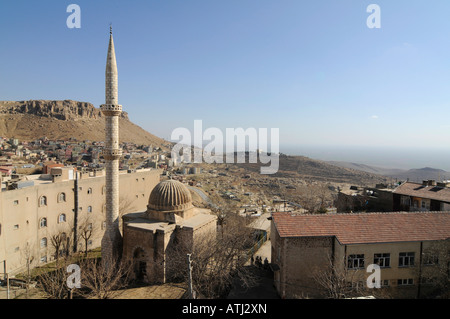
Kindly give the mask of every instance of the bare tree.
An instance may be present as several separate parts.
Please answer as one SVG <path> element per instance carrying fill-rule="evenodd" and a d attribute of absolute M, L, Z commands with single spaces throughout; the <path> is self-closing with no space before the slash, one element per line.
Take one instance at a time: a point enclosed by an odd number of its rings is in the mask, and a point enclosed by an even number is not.
<path fill-rule="evenodd" d="M 244 286 L 252 286 L 255 282 L 255 278 L 249 268 L 244 265 L 248 258 L 247 253 L 254 242 L 251 229 L 246 227 L 239 216 L 235 215 L 232 217 L 228 217 L 227 222 L 224 226 L 223 236 L 218 237 L 214 234 L 205 234 L 201 237 L 195 240 L 192 250 L 183 242 L 175 244 L 168 253 L 167 257 L 170 262 L 168 265 L 168 271 L 173 277 L 183 279 L 187 281 L 188 269 L 186 254 L 191 252 L 192 270 L 192 284 L 194 291 L 208 298 L 215 298 L 225 296 L 231 286 L 234 279 L 238 278 Z"/>
<path fill-rule="evenodd" d="M 348 269 L 345 257 L 341 258 L 334 258 L 328 254 L 325 265 L 323 267 L 314 269 L 313 276 L 314 280 L 324 292 L 325 297 L 332 299 L 342 299 L 360 296 L 364 295 L 366 287 L 365 274 L 365 269 L 360 270 L 358 269 Z"/>
<path fill-rule="evenodd" d="M 420 290 L 417 297 L 438 297 L 447 299 L 450 298 L 450 239 L 447 240 L 436 242 L 432 244 L 424 250 L 422 257 L 422 263 L 420 267 L 416 267 L 418 273 Z"/>
<path fill-rule="evenodd" d="M 117 294 L 118 290 L 126 287 L 129 283 L 130 276 L 132 273 L 132 264 L 127 261 L 118 261 L 112 258 L 107 261 L 94 258 L 87 258 L 80 261 L 81 275 L 82 273 L 81 280 L 83 288 L 87 289 L 85 296 L 89 298 L 102 299 L 111 299 Z M 114 264 L 114 267 L 104 266 L 109 265 Z"/>
<path fill-rule="evenodd" d="M 49 265 L 42 267 L 38 268 L 39 274 L 35 277 L 37 282 L 37 287 L 50 299 L 64 299 L 69 298 L 69 294 L 70 290 L 67 284 L 67 279 L 69 275 L 67 272 L 67 266 L 72 263 L 67 258 L 61 258 L 58 263 L 53 265 Z"/>
<path fill-rule="evenodd" d="M 97 229 L 98 229 L 96 225 L 93 221 L 91 215 L 87 215 L 82 221 L 80 224 L 79 228 L 78 233 L 79 238 L 82 239 L 84 246 L 84 251 L 85 257 L 87 257 L 89 248 L 89 243 Z"/>
<path fill-rule="evenodd" d="M 73 242 L 74 238 L 74 234 L 73 225 L 69 223 L 64 222 L 64 223 L 59 224 L 50 237 L 50 243 L 54 250 L 54 254 L 57 265 L 61 256 L 67 257 L 70 255 Z"/>
<path fill-rule="evenodd" d="M 21 257 L 25 260 L 26 266 L 26 272 L 23 276 L 25 280 L 26 284 L 26 297 L 28 300 L 29 294 L 29 290 L 32 279 L 31 270 L 34 259 L 33 253 L 35 250 L 34 246 L 36 245 L 31 244 L 27 241 L 21 250 Z"/>

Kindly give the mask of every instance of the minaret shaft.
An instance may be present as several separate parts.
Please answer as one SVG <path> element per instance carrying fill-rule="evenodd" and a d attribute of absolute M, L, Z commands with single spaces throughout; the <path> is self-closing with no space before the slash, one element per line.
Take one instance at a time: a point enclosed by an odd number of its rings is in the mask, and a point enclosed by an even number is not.
<path fill-rule="evenodd" d="M 118 76 L 113 37 L 111 32 L 110 36 L 105 75 L 105 104 L 101 105 L 102 112 L 105 116 L 105 146 L 103 152 L 103 156 L 105 160 L 106 172 L 106 227 L 104 236 L 102 242 L 102 256 L 106 261 L 114 259 L 120 256 L 121 251 L 120 247 L 121 239 L 119 228 L 119 161 L 122 151 L 119 146 L 119 117 L 122 111 L 122 106 L 118 104 Z"/>

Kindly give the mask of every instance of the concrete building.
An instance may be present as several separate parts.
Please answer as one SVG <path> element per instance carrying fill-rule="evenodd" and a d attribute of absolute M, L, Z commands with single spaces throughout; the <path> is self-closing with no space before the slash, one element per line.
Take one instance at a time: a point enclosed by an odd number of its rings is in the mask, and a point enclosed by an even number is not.
<path fill-rule="evenodd" d="M 364 187 L 351 186 L 340 189 L 335 205 L 338 213 L 353 212 L 392 212 L 393 211 L 393 189 L 389 189 L 385 187 Z"/>
<path fill-rule="evenodd" d="M 63 233 L 78 239 L 72 242 L 70 249 L 74 251 L 82 251 L 86 249 L 85 242 L 81 236 L 82 232 L 88 227 L 92 230 L 92 235 L 87 241 L 89 249 L 100 247 L 101 241 L 104 236 L 107 217 L 106 211 L 107 201 L 106 179 L 104 171 L 90 172 L 79 172 L 70 180 L 68 175 L 60 175 L 59 168 L 53 168 L 52 172 L 57 170 L 58 179 L 51 175 L 32 175 L 26 177 L 31 186 L 9 190 L 5 187 L 0 194 L 0 268 L 3 273 L 3 264 L 6 260 L 7 272 L 13 275 L 24 270 L 27 256 L 32 259 L 32 267 L 42 265 L 55 259 L 55 250 L 51 243 L 52 236 Z M 147 169 L 129 173 L 121 171 L 119 175 L 120 203 L 119 210 L 121 214 L 145 208 L 147 203 L 149 193 L 160 180 L 161 171 Z"/>
<path fill-rule="evenodd" d="M 148 199 L 147 210 L 123 215 L 123 254 L 122 258 L 132 260 L 134 264 L 134 277 L 148 283 L 164 283 L 171 279 L 170 268 L 176 258 L 181 258 L 170 253 L 181 247 L 185 252 L 192 252 L 193 248 L 197 241 L 201 239 L 203 235 L 210 235 L 215 236 L 216 232 L 217 219 L 215 215 L 210 214 L 210 210 L 193 207 L 191 193 L 181 182 L 174 180 L 167 180 L 159 183 L 152 191 Z"/>
<path fill-rule="evenodd" d="M 280 212 L 272 214 L 271 242 L 272 246 L 272 267 L 274 271 L 274 284 L 281 298 L 294 298 L 299 297 L 322 298 L 326 296 L 326 291 L 317 279 L 319 275 L 330 274 L 332 269 L 337 273 L 344 274 L 342 280 L 350 286 L 367 288 L 366 281 L 370 274 L 366 270 L 370 264 L 380 265 L 381 288 L 371 288 L 394 298 L 412 298 L 423 297 L 435 287 L 425 284 L 425 273 L 440 265 L 448 271 L 448 254 L 450 231 L 450 212 L 441 212 L 368 213 L 311 215 Z M 444 243 L 445 249 L 436 253 L 435 247 Z M 375 290 L 366 289 L 370 295 Z M 431 258 L 432 251 L 436 258 Z"/>
<path fill-rule="evenodd" d="M 406 182 L 398 186 L 393 192 L 393 211 L 445 211 L 450 210 L 450 190 L 449 183 L 439 182 L 432 180 L 426 180 L 421 183 Z"/>
<path fill-rule="evenodd" d="M 105 104 L 100 106 L 102 112 L 105 116 L 106 126 L 105 131 L 106 135 L 105 146 L 102 154 L 106 162 L 106 229 L 102 243 L 102 258 L 108 259 L 120 257 L 121 247 L 121 238 L 119 228 L 119 160 L 122 154 L 122 151 L 119 146 L 119 116 L 122 112 L 122 106 L 118 104 L 118 75 L 114 44 L 111 27 L 105 75 Z"/>

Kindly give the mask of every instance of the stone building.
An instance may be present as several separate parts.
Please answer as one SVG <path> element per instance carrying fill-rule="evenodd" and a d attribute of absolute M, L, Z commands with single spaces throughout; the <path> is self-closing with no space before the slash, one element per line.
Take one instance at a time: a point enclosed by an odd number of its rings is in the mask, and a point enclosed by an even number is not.
<path fill-rule="evenodd" d="M 310 215 L 279 212 L 272 215 L 271 245 L 272 265 L 274 272 L 274 284 L 281 298 L 294 298 L 298 297 L 321 298 L 327 296 L 324 287 L 320 285 L 317 279 L 320 274 L 324 274 L 332 269 L 343 276 L 348 285 L 353 287 L 367 288 L 366 282 L 369 275 L 366 268 L 372 264 L 380 265 L 380 278 L 381 288 L 375 292 L 395 298 L 421 298 L 435 288 L 427 282 L 425 274 L 433 273 L 439 266 L 448 270 L 449 257 L 447 253 L 450 235 L 450 212 L 446 212 L 414 212 L 378 213 L 329 214 Z M 435 248 L 442 244 L 445 248 L 439 251 Z M 366 289 L 367 294 L 374 294 L 374 290 Z"/>
<path fill-rule="evenodd" d="M 40 266 L 55 259 L 55 252 L 51 242 L 51 237 L 60 232 L 70 234 L 75 231 L 79 241 L 73 244 L 72 250 L 84 251 L 86 247 L 80 235 L 84 227 L 92 227 L 92 235 L 88 240 L 88 249 L 99 247 L 105 231 L 106 221 L 106 180 L 104 171 L 90 172 L 82 172 L 62 174 L 60 168 L 53 168 L 49 174 L 35 175 L 26 176 L 27 186 L 8 190 L 5 184 L 0 193 L 0 272 L 3 272 L 3 262 L 6 261 L 7 272 L 13 275 L 25 269 L 27 256 L 32 260 L 31 267 Z M 151 169 L 146 169 L 134 172 L 120 171 L 119 175 L 120 201 L 123 206 L 118 208 L 121 213 L 144 209 L 148 201 L 148 195 L 160 180 L 161 170 Z M 71 170 L 66 167 L 65 171 Z"/>
<path fill-rule="evenodd" d="M 185 252 L 192 251 L 197 240 L 201 239 L 203 235 L 216 235 L 216 216 L 210 214 L 210 210 L 193 207 L 191 194 L 186 186 L 178 181 L 170 179 L 159 183 L 152 191 L 148 199 L 147 210 L 123 215 L 123 253 L 122 258 L 132 260 L 135 268 L 134 274 L 136 278 L 148 283 L 163 283 L 171 279 L 171 274 L 169 265 L 174 262 L 173 258 L 183 258 L 179 252 L 176 256 L 169 254 L 178 247 L 183 247 Z"/>

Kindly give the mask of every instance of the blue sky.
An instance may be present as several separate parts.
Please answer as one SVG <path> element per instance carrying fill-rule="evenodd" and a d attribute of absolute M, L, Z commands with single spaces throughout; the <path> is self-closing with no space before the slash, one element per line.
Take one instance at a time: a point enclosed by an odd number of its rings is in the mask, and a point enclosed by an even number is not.
<path fill-rule="evenodd" d="M 132 121 L 154 134 L 169 140 L 172 131 L 179 126 L 193 129 L 194 120 L 203 119 L 203 127 L 234 128 L 280 128 L 280 150 L 301 146 L 381 147 L 420 149 L 431 148 L 446 151 L 450 148 L 450 40 L 450 1 L 319 0 L 315 1 L 285 0 L 184 0 L 120 1 L 116 0 L 64 1 L 60 0 L 28 1 L 1 0 L 0 8 L 0 100 L 55 99 L 69 99 L 90 102 L 97 107 L 104 102 L 104 74 L 110 22 L 112 23 L 119 73 L 119 100 Z M 66 26 L 67 6 L 73 2 L 81 7 L 81 29 L 70 29 Z M 381 29 L 369 29 L 365 23 L 369 15 L 365 9 L 372 3 L 378 4 L 381 9 Z"/>

